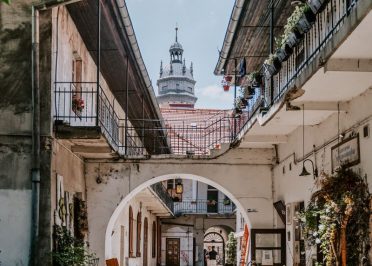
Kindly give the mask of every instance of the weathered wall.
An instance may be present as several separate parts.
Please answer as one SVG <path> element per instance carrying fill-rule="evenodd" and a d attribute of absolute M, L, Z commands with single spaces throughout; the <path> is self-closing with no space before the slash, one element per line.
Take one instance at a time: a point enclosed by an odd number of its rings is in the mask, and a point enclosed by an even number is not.
<path fill-rule="evenodd" d="M 154 259 L 152 256 L 152 238 L 153 240 L 152 228 L 153 222 L 156 222 L 157 217 L 146 209 L 146 207 L 141 207 L 140 202 L 137 198 L 133 198 L 125 208 L 122 213 L 115 226 L 112 232 L 113 250 L 113 257 L 118 258 L 120 265 L 140 266 L 143 265 L 143 256 L 145 256 L 143 248 L 144 232 L 144 221 L 146 217 L 148 220 L 148 251 L 147 249 L 148 266 L 156 266 L 156 256 Z M 136 257 L 136 246 L 137 226 L 136 228 L 137 220 L 137 215 L 140 210 L 142 214 L 141 220 L 142 224 L 141 233 L 141 257 Z M 129 207 L 130 205 L 132 208 L 134 221 L 133 224 L 133 244 L 134 258 L 129 258 Z M 121 226 L 124 226 L 124 239 L 123 246 L 120 245 L 120 236 Z M 123 248 L 124 252 L 124 264 L 120 263 L 120 249 Z M 125 264 L 126 260 L 129 264 Z M 103 260 L 103 258 L 99 260 Z"/>
<path fill-rule="evenodd" d="M 312 193 L 317 190 L 312 176 L 299 177 L 302 167 L 302 162 L 296 164 L 294 160 L 294 156 L 288 156 L 295 152 L 297 158 L 302 156 L 302 128 L 299 128 L 288 136 L 288 143 L 279 145 L 278 151 L 280 163 L 274 167 L 274 181 L 275 195 L 274 200 L 282 200 L 285 204 L 304 201 L 306 205 L 310 198 Z M 353 167 L 356 171 L 360 171 L 362 175 L 366 174 L 370 189 L 372 191 L 372 166 L 371 162 L 372 152 L 372 141 L 371 137 L 363 138 L 363 126 L 367 125 L 371 125 L 372 110 L 370 107 L 372 100 L 372 90 L 370 89 L 361 95 L 355 98 L 348 103 L 346 112 L 340 112 L 340 132 L 347 132 L 347 137 L 352 131 L 359 133 L 360 141 L 360 154 L 361 160 L 360 164 Z M 305 154 L 312 151 L 314 144 L 317 148 L 338 136 L 338 121 L 337 112 L 318 125 L 305 127 Z M 316 150 L 315 157 L 310 155 L 310 159 L 314 161 L 318 168 L 319 172 L 323 171 L 329 174 L 331 173 L 331 147 L 337 144 L 337 139 L 323 148 Z M 293 243 L 293 237 L 287 243 L 287 265 L 292 265 Z M 293 236 L 293 227 L 289 224 L 286 229 Z M 311 164 L 306 164 L 307 170 L 311 173 Z M 291 164 L 292 170 L 289 170 L 289 164 Z M 283 222 L 277 220 L 278 225 Z M 285 167 L 285 173 L 282 172 Z"/>
<path fill-rule="evenodd" d="M 0 89 L 1 93 L 0 104 L 0 199 L 3 204 L 0 213 L 0 265 L 27 265 L 29 260 L 31 220 L 31 157 L 32 145 L 31 132 L 32 128 L 31 49 L 31 0 L 15 1 L 10 6 L 0 3 Z M 40 44 L 40 64 L 41 78 L 40 82 L 41 100 L 41 130 L 43 137 L 41 141 L 42 145 L 41 157 L 43 164 L 41 168 L 41 210 L 45 210 L 45 206 L 51 205 L 45 199 L 49 200 L 49 162 L 48 137 L 50 133 L 50 95 L 49 91 L 50 87 L 50 21 L 49 12 L 40 15 L 40 35 L 44 42 Z M 40 236 L 43 237 L 49 233 L 44 231 L 44 225 L 48 225 L 49 217 L 49 211 L 40 214 Z M 38 243 L 42 246 L 51 244 L 47 241 Z"/>
<path fill-rule="evenodd" d="M 272 150 L 253 150 L 237 149 L 215 160 L 161 159 L 154 159 L 142 161 L 123 161 L 119 160 L 87 161 L 85 171 L 87 186 L 90 240 L 91 246 L 100 258 L 104 258 L 105 232 L 109 220 L 119 203 L 135 188 L 157 176 L 170 175 L 170 178 L 178 173 L 183 173 L 205 177 L 219 184 L 234 195 L 239 202 L 246 208 L 254 208 L 259 211 L 251 215 L 249 221 L 253 227 L 268 228 L 273 227 L 272 183 L 271 172 L 272 156 Z M 97 176 L 103 181 L 99 185 L 96 181 Z"/>

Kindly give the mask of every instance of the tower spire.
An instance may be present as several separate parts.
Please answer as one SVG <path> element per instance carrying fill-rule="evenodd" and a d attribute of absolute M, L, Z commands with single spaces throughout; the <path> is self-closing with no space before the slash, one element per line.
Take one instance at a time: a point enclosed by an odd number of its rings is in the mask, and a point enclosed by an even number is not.
<path fill-rule="evenodd" d="M 176 22 L 176 29 L 175 27 L 176 32 L 176 36 L 175 41 L 178 42 L 178 28 L 179 30 L 178 25 Z"/>

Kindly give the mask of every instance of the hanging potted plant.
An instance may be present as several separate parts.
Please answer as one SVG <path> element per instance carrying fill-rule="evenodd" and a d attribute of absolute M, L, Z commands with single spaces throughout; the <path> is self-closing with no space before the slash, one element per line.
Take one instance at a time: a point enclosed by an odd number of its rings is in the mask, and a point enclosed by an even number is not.
<path fill-rule="evenodd" d="M 261 72 L 255 71 L 253 72 L 251 72 L 248 77 L 250 84 L 251 82 L 252 87 L 261 87 L 262 83 L 262 77 L 263 79 Z"/>
<path fill-rule="evenodd" d="M 297 23 L 296 26 L 302 34 L 304 34 L 309 31 L 314 23 L 315 23 L 316 17 L 315 15 L 308 4 L 304 4 L 304 5 L 298 7 L 298 11 L 300 15 L 301 14 Z"/>
<path fill-rule="evenodd" d="M 255 93 L 255 88 L 251 87 L 252 86 L 249 86 L 241 88 L 241 93 L 243 97 L 245 100 L 249 100 L 252 99 Z"/>
<path fill-rule="evenodd" d="M 276 47 L 277 47 L 276 51 L 276 55 L 281 62 L 287 61 L 290 56 L 293 52 L 293 48 L 283 41 L 283 36 L 280 37 L 276 38 L 275 37 Z"/>
<path fill-rule="evenodd" d="M 270 54 L 269 58 L 264 61 L 264 65 L 265 73 L 267 78 L 270 78 L 275 75 L 280 71 L 282 65 L 276 54 Z"/>
<path fill-rule="evenodd" d="M 226 205 L 230 205 L 231 203 L 231 201 L 226 195 L 223 201 L 223 204 Z"/>
<path fill-rule="evenodd" d="M 242 97 L 237 97 L 235 101 L 235 108 L 243 109 L 246 108 L 247 104 L 247 101 Z"/>
<path fill-rule="evenodd" d="M 225 92 L 228 92 L 230 87 L 229 83 L 225 80 L 222 80 L 221 85 L 222 83 L 223 89 Z"/>
<path fill-rule="evenodd" d="M 225 81 L 229 83 L 232 81 L 232 76 L 228 75 L 224 77 Z"/>
<path fill-rule="evenodd" d="M 78 97 L 75 93 L 72 98 L 72 109 L 74 112 L 78 112 L 81 113 L 85 107 L 85 104 L 83 99 L 79 98 Z"/>
<path fill-rule="evenodd" d="M 326 7 L 329 1 L 330 0 L 308 0 L 308 4 L 311 9 L 315 15 L 316 14 L 322 12 Z"/>
<path fill-rule="evenodd" d="M 303 31 L 299 29 L 298 24 L 299 21 L 303 14 L 304 9 L 304 5 L 300 6 L 296 6 L 295 10 L 287 20 L 287 22 L 285 26 L 284 27 L 284 32 L 282 36 L 282 45 L 279 47 L 283 47 L 286 44 L 291 48 L 295 47 L 304 37 Z"/>

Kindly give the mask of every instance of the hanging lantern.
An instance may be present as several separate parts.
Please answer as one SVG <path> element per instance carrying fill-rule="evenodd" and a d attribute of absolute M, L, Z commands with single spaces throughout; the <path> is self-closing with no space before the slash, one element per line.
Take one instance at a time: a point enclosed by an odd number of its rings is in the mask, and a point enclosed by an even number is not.
<path fill-rule="evenodd" d="M 226 82 L 231 82 L 232 80 L 232 76 L 226 76 L 224 77 Z"/>
<path fill-rule="evenodd" d="M 230 86 L 226 84 L 227 85 L 223 85 L 223 88 L 225 92 L 228 92 L 230 87 Z"/>
<path fill-rule="evenodd" d="M 183 192 L 183 185 L 181 180 L 178 180 L 178 181 L 176 185 L 176 194 L 182 194 Z"/>

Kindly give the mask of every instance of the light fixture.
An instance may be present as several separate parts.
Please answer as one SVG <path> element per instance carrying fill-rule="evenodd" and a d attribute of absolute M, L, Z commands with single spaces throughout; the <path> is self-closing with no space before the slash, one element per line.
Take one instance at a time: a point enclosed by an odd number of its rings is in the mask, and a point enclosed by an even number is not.
<path fill-rule="evenodd" d="M 183 192 L 183 185 L 181 180 L 180 179 L 177 181 L 176 188 L 176 193 L 178 194 L 182 194 Z"/>
<path fill-rule="evenodd" d="M 302 172 L 298 175 L 301 176 L 307 176 L 311 174 L 307 171 L 307 170 L 305 166 L 305 162 L 308 161 L 310 161 L 312 165 L 313 174 L 314 180 L 317 176 L 318 178 L 318 171 L 316 167 L 314 167 L 314 164 L 312 160 L 310 159 L 304 159 L 303 161 L 303 165 Z M 304 118 L 305 120 L 304 113 L 304 104 L 303 106 L 303 126 L 302 124 L 303 130 L 302 129 L 303 137 L 303 158 L 305 158 L 304 150 L 305 140 L 305 136 L 304 131 L 305 133 L 305 129 Z"/>

